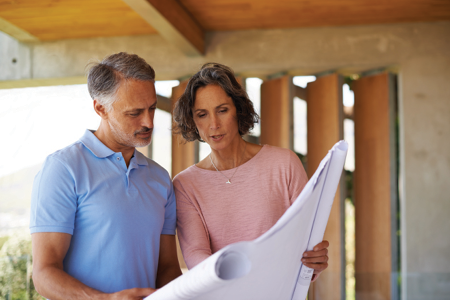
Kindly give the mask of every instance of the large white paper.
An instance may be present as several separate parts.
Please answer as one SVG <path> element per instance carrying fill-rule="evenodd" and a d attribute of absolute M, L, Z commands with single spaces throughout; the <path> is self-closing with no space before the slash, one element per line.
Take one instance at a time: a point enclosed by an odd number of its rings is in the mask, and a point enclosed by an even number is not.
<path fill-rule="evenodd" d="M 301 260 L 303 253 L 322 241 L 337 188 L 343 168 L 348 146 L 345 141 L 340 141 L 331 149 L 294 203 L 271 229 L 255 240 L 247 242 L 241 242 L 230 245 L 220 250 L 192 269 L 146 298 L 146 300 L 258 300 L 288 299 L 305 300 L 312 276 L 312 270 L 302 265 Z"/>

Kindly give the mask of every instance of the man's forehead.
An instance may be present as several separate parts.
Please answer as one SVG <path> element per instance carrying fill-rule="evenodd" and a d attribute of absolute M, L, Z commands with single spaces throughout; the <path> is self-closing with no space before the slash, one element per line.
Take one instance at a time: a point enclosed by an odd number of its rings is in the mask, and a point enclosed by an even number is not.
<path fill-rule="evenodd" d="M 157 100 L 156 92 L 154 87 L 154 83 L 150 81 L 125 80 L 119 87 L 116 94 L 117 99 L 116 99 L 115 103 L 122 108 L 126 109 L 130 109 L 145 108 L 156 104 Z"/>

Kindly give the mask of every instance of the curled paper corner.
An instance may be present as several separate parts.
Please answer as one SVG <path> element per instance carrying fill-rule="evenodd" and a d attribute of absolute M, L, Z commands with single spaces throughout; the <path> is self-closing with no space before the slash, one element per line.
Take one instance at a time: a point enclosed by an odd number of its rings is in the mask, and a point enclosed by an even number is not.
<path fill-rule="evenodd" d="M 317 169 L 316 173 L 319 173 L 315 177 L 313 183 L 314 188 L 315 188 L 318 181 L 318 179 L 328 164 L 329 161 L 334 152 L 337 151 L 347 152 L 348 148 L 348 144 L 345 140 L 341 140 L 335 144 L 328 152 L 326 156 L 322 161 L 318 168 Z"/>
<path fill-rule="evenodd" d="M 329 152 L 333 152 L 337 150 L 341 151 L 345 151 L 345 153 L 348 149 L 348 144 L 345 140 L 341 140 L 333 146 L 332 149 L 329 150 Z"/>
<path fill-rule="evenodd" d="M 218 259 L 215 266 L 217 275 L 220 279 L 227 280 L 237 279 L 243 277 L 249 273 L 251 269 L 251 262 L 246 254 L 242 252 L 234 251 L 225 251 Z"/>

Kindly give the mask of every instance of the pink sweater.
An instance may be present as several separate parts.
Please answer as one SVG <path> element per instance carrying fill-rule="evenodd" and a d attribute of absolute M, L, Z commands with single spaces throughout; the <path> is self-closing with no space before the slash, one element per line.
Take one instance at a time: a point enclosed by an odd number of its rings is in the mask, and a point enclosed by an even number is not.
<path fill-rule="evenodd" d="M 262 149 L 251 159 L 239 167 L 232 180 L 232 184 L 225 184 L 226 180 L 219 172 L 202 169 L 194 165 L 183 171 L 174 178 L 174 183 L 177 205 L 177 232 L 184 258 L 189 269 L 193 267 L 217 251 L 229 244 L 241 241 L 253 240 L 271 228 L 298 196 L 308 180 L 302 164 L 296 154 L 289 150 L 267 145 L 264 145 Z M 231 169 L 222 172 L 229 178 L 234 173 L 235 169 Z"/>

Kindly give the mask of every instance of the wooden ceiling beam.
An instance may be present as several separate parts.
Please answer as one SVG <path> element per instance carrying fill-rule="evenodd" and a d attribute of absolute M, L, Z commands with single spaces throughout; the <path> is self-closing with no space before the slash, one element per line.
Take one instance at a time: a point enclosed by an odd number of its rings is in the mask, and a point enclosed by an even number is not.
<path fill-rule="evenodd" d="M 307 96 L 306 89 L 302 87 L 298 86 L 294 84 L 294 96 L 306 101 L 307 101 Z"/>
<path fill-rule="evenodd" d="M 167 112 L 170 113 L 172 112 L 172 104 L 171 99 L 158 94 L 157 95 L 157 108 Z"/>
<path fill-rule="evenodd" d="M 164 38 L 179 48 L 184 53 L 188 56 L 200 56 L 204 54 L 205 34 L 203 29 L 184 7 L 180 5 L 178 1 L 174 0 L 122 0 L 126 3 L 157 31 Z"/>
<path fill-rule="evenodd" d="M 0 17 L 0 31 L 1 31 L 22 42 L 35 42 L 39 41 L 39 39 L 28 32 L 20 28 L 4 19 Z"/>

